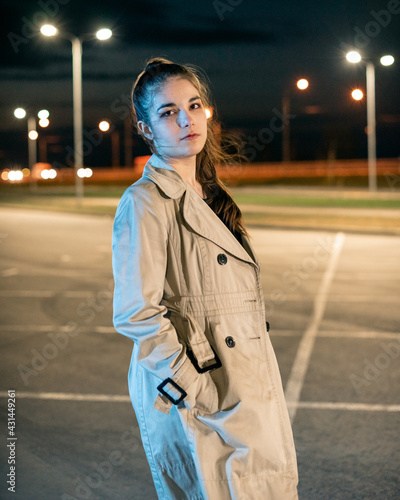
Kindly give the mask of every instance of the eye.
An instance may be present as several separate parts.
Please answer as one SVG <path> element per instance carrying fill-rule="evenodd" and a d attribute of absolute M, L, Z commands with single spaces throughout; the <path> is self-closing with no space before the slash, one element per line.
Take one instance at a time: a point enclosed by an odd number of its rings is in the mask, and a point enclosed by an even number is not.
<path fill-rule="evenodd" d="M 201 102 L 195 102 L 197 103 L 193 103 L 192 106 L 193 107 L 195 108 L 193 109 L 197 109 L 202 108 L 202 106 Z"/>
<path fill-rule="evenodd" d="M 171 112 L 172 114 L 173 112 L 172 108 L 171 110 L 169 110 L 161 114 L 161 118 L 165 116 L 171 116 Z"/>

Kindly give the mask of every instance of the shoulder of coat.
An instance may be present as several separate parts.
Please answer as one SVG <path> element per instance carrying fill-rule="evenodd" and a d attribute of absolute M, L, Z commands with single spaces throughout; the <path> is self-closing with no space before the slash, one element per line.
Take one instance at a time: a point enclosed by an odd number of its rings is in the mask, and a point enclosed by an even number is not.
<path fill-rule="evenodd" d="M 155 183 L 151 180 L 143 177 L 127 188 L 122 197 L 121 200 L 124 204 L 132 202 L 136 205 L 139 205 L 143 207 L 147 207 L 151 211 L 157 212 L 160 211 L 164 213 L 166 210 L 166 205 L 173 200 Z"/>
<path fill-rule="evenodd" d="M 164 201 L 160 195 L 159 191 L 154 183 L 148 180 L 142 180 L 140 179 L 125 190 L 119 202 L 115 216 L 115 221 L 121 220 L 132 217 L 133 215 L 140 218 L 153 215 L 165 222 L 167 221 L 166 210 L 164 205 Z"/>

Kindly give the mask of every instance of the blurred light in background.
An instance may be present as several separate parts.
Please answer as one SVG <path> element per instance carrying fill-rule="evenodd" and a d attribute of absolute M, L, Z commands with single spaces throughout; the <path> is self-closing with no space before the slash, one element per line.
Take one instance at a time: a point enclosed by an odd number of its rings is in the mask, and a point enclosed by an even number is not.
<path fill-rule="evenodd" d="M 359 89 L 354 89 L 351 94 L 354 100 L 361 100 L 363 97 L 363 92 Z"/>
<path fill-rule="evenodd" d="M 38 134 L 36 130 L 31 130 L 28 134 L 29 139 L 33 140 L 37 140 L 38 136 Z"/>
<path fill-rule="evenodd" d="M 18 108 L 14 110 L 14 116 L 19 119 L 21 119 L 25 118 L 26 114 L 26 111 L 22 108 Z"/>
<path fill-rule="evenodd" d="M 45 169 L 41 171 L 41 177 L 44 179 L 54 179 L 57 175 L 57 173 L 55 169 Z"/>
<path fill-rule="evenodd" d="M 12 170 L 7 173 L 8 176 L 7 179 L 12 182 L 19 181 L 21 181 L 23 178 L 23 174 L 21 170 Z M 3 174 L 2 177 L 3 179 Z"/>
<path fill-rule="evenodd" d="M 307 105 L 309 106 L 305 106 L 304 109 L 305 114 L 319 114 L 323 112 L 323 107 L 318 105 Z"/>
<path fill-rule="evenodd" d="M 43 35 L 48 36 L 56 36 L 58 29 L 51 25 L 43 25 L 40 29 L 40 31 Z"/>
<path fill-rule="evenodd" d="M 88 168 L 80 168 L 77 173 L 77 175 L 81 178 L 87 177 L 88 178 L 92 176 L 93 174 L 93 173 L 92 169 Z"/>
<path fill-rule="evenodd" d="M 41 119 L 48 119 L 50 114 L 48 110 L 43 109 L 38 112 L 38 118 Z"/>
<path fill-rule="evenodd" d="M 299 79 L 297 83 L 297 87 L 301 90 L 305 90 L 309 86 L 309 82 L 305 79 Z"/>
<path fill-rule="evenodd" d="M 206 118 L 209 119 L 212 117 L 213 113 L 212 114 L 212 109 L 207 107 L 205 109 Z"/>
<path fill-rule="evenodd" d="M 100 40 L 105 40 L 109 39 L 112 35 L 112 31 L 111 30 L 107 28 L 105 28 L 98 30 L 96 33 L 96 37 Z"/>
<path fill-rule="evenodd" d="M 1 174 L 1 179 L 5 181 L 9 180 L 8 179 L 9 169 L 4 169 Z"/>
<path fill-rule="evenodd" d="M 389 66 L 393 64 L 394 62 L 394 57 L 390 55 L 386 55 L 382 57 L 381 57 L 380 61 L 383 66 Z"/>
<path fill-rule="evenodd" d="M 48 126 L 50 122 L 49 121 L 47 118 L 43 118 L 39 120 L 39 125 L 44 128 Z"/>
<path fill-rule="evenodd" d="M 353 63 L 357 63 L 361 61 L 361 56 L 358 52 L 354 51 L 351 51 L 346 54 L 346 58 L 349 62 Z"/>
<path fill-rule="evenodd" d="M 30 174 L 31 173 L 29 169 L 27 168 L 23 168 L 22 171 L 24 177 L 28 177 Z"/>
<path fill-rule="evenodd" d="M 109 130 L 110 128 L 110 123 L 108 121 L 104 120 L 100 122 L 98 126 L 101 131 L 105 132 Z"/>

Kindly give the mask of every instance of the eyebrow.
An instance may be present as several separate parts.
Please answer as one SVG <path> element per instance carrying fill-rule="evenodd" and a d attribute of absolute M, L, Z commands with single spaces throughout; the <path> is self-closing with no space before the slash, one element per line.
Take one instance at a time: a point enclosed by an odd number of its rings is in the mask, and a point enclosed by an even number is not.
<path fill-rule="evenodd" d="M 160 106 L 157 110 L 158 113 L 162 108 L 167 107 L 177 106 L 175 105 L 177 104 L 170 102 L 172 103 L 167 103 Z M 189 99 L 189 103 L 195 100 L 200 99 L 201 99 L 200 96 L 196 96 Z"/>

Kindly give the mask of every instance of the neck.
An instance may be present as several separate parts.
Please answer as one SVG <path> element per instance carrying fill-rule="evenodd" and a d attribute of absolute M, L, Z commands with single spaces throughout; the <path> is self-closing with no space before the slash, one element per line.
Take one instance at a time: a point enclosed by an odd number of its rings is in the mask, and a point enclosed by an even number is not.
<path fill-rule="evenodd" d="M 165 161 L 180 174 L 182 178 L 192 186 L 198 185 L 198 181 L 196 179 L 196 156 L 185 158 L 164 158 Z"/>

